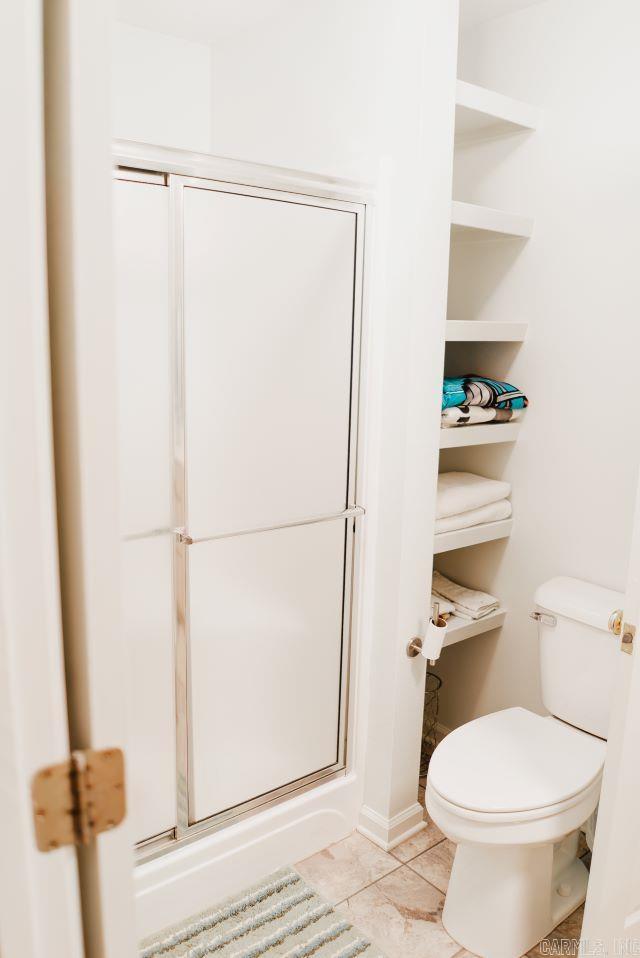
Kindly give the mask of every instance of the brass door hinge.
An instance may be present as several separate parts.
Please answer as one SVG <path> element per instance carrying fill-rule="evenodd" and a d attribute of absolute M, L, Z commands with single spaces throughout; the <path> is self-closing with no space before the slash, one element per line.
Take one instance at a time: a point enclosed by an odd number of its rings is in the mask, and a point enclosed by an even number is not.
<path fill-rule="evenodd" d="M 624 622 L 622 626 L 621 651 L 632 655 L 636 629 L 635 625 L 625 622 Z"/>
<path fill-rule="evenodd" d="M 70 844 L 88 845 L 98 833 L 114 828 L 124 819 L 126 813 L 123 752 L 119 749 L 112 748 L 103 750 L 75 750 L 66 762 L 44 768 L 35 774 L 32 783 L 32 798 L 37 848 L 45 852 Z"/>

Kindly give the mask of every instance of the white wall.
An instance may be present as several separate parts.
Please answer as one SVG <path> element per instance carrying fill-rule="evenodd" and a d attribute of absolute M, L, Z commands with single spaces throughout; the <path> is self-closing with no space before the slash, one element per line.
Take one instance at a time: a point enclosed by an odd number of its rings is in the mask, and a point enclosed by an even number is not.
<path fill-rule="evenodd" d="M 206 152 L 210 150 L 211 106 L 210 88 L 211 50 L 208 44 L 165 34 L 113 20 L 111 41 L 112 59 L 112 125 L 114 137 L 179 148 Z"/>
<path fill-rule="evenodd" d="M 211 97 L 213 113 L 212 149 L 215 153 L 325 174 L 373 180 L 378 174 L 377 126 L 380 120 L 384 50 L 382 33 L 383 11 L 379 0 L 327 0 L 323 4 L 315 1 L 294 4 L 285 15 L 213 44 Z"/>
<path fill-rule="evenodd" d="M 629 0 L 611 6 L 582 0 L 552 0 L 478 25 L 461 37 L 459 76 L 543 107 L 543 127 L 535 134 L 500 139 L 459 151 L 454 174 L 454 197 L 536 216 L 533 238 L 525 245 L 502 242 L 461 246 L 454 255 L 451 274 L 450 319 L 529 320 L 529 336 L 520 349 L 510 346 L 450 350 L 450 368 L 488 371 L 523 386 L 532 401 L 516 445 L 450 453 L 443 460 L 449 468 L 460 465 L 513 482 L 514 532 L 508 541 L 442 557 L 438 565 L 472 584 L 493 590 L 510 609 L 503 631 L 467 641 L 446 651 L 437 668 L 446 682 L 440 706 L 442 723 L 452 727 L 486 712 L 516 704 L 542 711 L 538 674 L 538 646 L 535 626 L 528 616 L 536 586 L 551 576 L 566 573 L 616 589 L 624 589 L 640 442 L 640 432 L 635 425 L 640 337 L 636 224 L 640 208 L 638 184 L 640 130 L 636 121 L 638 4 Z"/>

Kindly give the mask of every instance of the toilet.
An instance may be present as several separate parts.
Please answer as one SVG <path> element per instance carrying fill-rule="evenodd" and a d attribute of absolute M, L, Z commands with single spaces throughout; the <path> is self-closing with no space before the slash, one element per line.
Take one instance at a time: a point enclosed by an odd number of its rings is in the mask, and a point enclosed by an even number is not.
<path fill-rule="evenodd" d="M 478 718 L 450 733 L 433 752 L 427 781 L 426 806 L 431 819 L 457 847 L 443 913 L 443 923 L 451 938 L 480 958 L 520 958 L 584 901 L 589 873 L 577 855 L 580 829 L 595 811 L 599 797 L 619 640 L 612 634 L 616 615 L 624 600 L 620 593 L 569 577 L 557 577 L 543 584 L 536 592 L 533 618 L 537 619 L 542 700 L 551 714 L 545 717 L 516 706 Z"/>

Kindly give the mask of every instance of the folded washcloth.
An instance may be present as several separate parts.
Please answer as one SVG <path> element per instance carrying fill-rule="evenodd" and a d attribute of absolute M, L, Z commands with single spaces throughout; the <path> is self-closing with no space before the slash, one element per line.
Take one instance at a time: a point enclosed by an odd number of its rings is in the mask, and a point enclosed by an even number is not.
<path fill-rule="evenodd" d="M 510 483 L 496 480 L 470 473 L 453 471 L 442 473 L 438 476 L 436 508 L 436 518 L 440 519 L 449 516 L 454 516 L 505 498 L 509 496 L 511 491 Z"/>
<path fill-rule="evenodd" d="M 517 409 L 503 409 L 499 408 L 463 405 L 448 408 L 442 411 L 441 418 L 441 426 L 445 428 L 473 424 L 495 422 L 499 423 L 517 420 L 523 412 Z"/>
<path fill-rule="evenodd" d="M 474 374 L 469 374 L 462 377 L 445 377 L 443 382 L 442 401 L 442 409 L 458 406 L 471 406 L 494 407 L 504 409 L 521 409 L 527 406 L 528 402 L 527 397 L 516 387 L 508 383 L 494 380 Z"/>
<path fill-rule="evenodd" d="M 439 607 L 439 615 L 446 616 L 455 613 L 456 608 L 453 602 L 446 599 L 443 595 L 437 594 L 432 589 L 431 600 L 431 608 L 436 601 Z M 434 576 L 439 573 L 434 572 Z"/>
<path fill-rule="evenodd" d="M 435 534 L 455 531 L 485 523 L 497 521 L 509 518 L 513 512 L 510 500 L 505 499 L 454 515 L 436 519 Z"/>
<path fill-rule="evenodd" d="M 475 619 L 482 618 L 499 608 L 499 602 L 497 598 L 485 592 L 469 589 L 447 578 L 434 569 L 432 584 L 432 593 L 448 606 L 453 604 L 454 613 L 464 618 Z"/>

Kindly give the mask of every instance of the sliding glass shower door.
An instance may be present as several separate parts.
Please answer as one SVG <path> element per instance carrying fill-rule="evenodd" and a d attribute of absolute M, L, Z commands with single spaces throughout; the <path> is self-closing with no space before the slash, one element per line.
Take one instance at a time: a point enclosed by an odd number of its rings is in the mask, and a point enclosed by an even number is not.
<path fill-rule="evenodd" d="M 117 180 L 114 187 L 116 294 L 116 327 L 118 359 L 120 501 L 123 619 L 129 653 L 130 738 L 132 754 L 128 756 L 129 803 L 137 841 L 174 829 L 176 817 L 176 739 L 174 689 L 174 615 L 172 585 L 173 529 L 171 414 L 172 407 L 169 278 L 169 191 L 161 177 L 156 181 Z"/>
<path fill-rule="evenodd" d="M 162 193 L 163 221 L 148 197 L 127 205 L 118 228 L 120 288 L 119 310 L 123 369 L 155 362 L 172 373 L 168 400 L 153 373 L 151 396 L 128 385 L 122 402 L 129 405 L 133 389 L 140 409 L 122 428 L 123 470 L 138 492 L 125 528 L 133 588 L 126 615 L 134 646 L 161 664 L 162 681 L 143 689 L 144 713 L 133 721 L 158 730 L 154 750 L 173 766 L 172 782 L 164 765 L 162 794 L 171 795 L 173 820 L 166 825 L 168 804 L 152 818 L 140 811 L 140 839 L 159 834 L 177 839 L 213 827 L 337 771 L 345 766 L 347 690 L 355 520 L 362 511 L 355 502 L 363 207 L 354 203 L 165 174 L 160 185 L 118 182 L 117 189 Z M 171 448 L 170 489 L 166 489 L 166 464 L 155 453 Z M 167 587 L 167 543 L 172 554 L 173 589 Z M 143 338 L 156 337 L 151 352 L 145 354 Z M 152 780 L 159 782 L 158 769 L 146 766 Z M 176 691 L 167 692 L 167 667 Z M 154 496 L 165 504 L 152 511 Z M 136 334 L 128 343 L 127 323 Z M 157 344 L 163 335 L 167 357 Z"/>
<path fill-rule="evenodd" d="M 175 202 L 183 204 L 183 325 L 184 337 L 186 526 L 193 543 L 188 549 L 190 705 L 190 821 L 199 821 L 338 764 L 346 519 L 340 518 L 348 506 L 349 447 L 356 215 L 352 212 L 257 193 L 253 195 L 184 185 Z"/>

